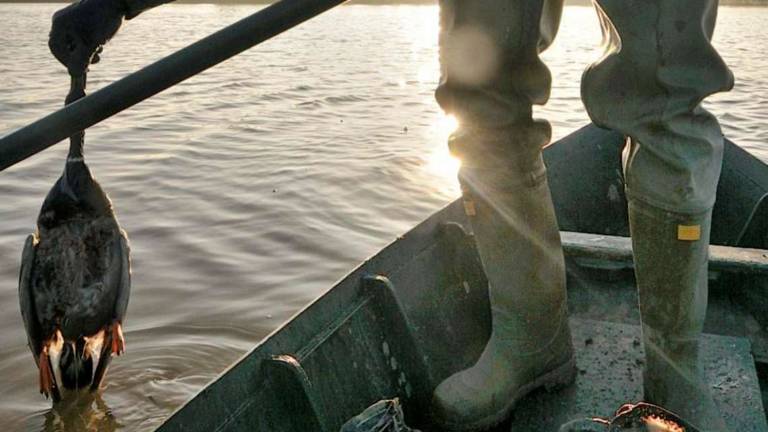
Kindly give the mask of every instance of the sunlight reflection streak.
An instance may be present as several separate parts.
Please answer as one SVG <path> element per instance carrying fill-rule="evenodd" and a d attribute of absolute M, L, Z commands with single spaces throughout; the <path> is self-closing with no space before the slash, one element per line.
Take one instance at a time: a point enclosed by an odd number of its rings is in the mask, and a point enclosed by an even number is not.
<path fill-rule="evenodd" d="M 458 128 L 458 122 L 454 116 L 441 113 L 436 119 L 433 125 L 435 142 L 426 160 L 425 166 L 425 170 L 430 174 L 437 177 L 439 191 L 448 195 L 457 196 L 459 189 L 457 179 L 458 171 L 461 165 L 461 161 L 450 154 L 447 143 L 448 136 Z"/>

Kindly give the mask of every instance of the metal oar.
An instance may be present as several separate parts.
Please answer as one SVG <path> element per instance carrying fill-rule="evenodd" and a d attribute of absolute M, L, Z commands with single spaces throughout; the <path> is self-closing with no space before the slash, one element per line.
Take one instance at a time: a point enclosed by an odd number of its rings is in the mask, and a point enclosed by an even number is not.
<path fill-rule="evenodd" d="M 342 3 L 347 0 L 281 0 L 260 11 L 249 16 L 99 90 L 0 139 L 0 171 L 9 167 L 49 147 L 70 136 L 120 112 L 146 99 L 285 31 Z"/>

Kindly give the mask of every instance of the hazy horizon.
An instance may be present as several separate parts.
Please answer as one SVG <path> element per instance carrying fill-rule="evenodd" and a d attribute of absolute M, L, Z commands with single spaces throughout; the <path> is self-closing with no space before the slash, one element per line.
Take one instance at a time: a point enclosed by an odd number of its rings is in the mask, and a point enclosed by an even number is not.
<path fill-rule="evenodd" d="M 176 0 L 180 3 L 221 4 L 270 4 L 275 2 L 275 0 Z M 437 0 L 350 0 L 348 4 L 437 4 Z M 768 6 L 768 0 L 720 0 L 720 5 L 763 6 Z M 73 1 L 67 0 L 0 0 L 0 3 L 70 3 Z M 565 0 L 565 5 L 582 5 L 587 6 L 591 5 L 591 0 Z"/>

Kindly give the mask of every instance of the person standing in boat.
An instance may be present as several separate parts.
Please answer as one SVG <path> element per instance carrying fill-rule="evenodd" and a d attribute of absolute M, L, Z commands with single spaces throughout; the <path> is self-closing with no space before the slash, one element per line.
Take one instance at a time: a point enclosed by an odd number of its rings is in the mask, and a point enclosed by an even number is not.
<path fill-rule="evenodd" d="M 449 140 L 450 149 L 463 160 L 459 175 L 466 210 L 490 286 L 493 325 L 490 341 L 475 365 L 444 380 L 433 393 L 434 418 L 450 431 L 483 431 L 507 418 L 517 401 L 536 388 L 566 384 L 574 380 L 575 366 L 567 313 L 564 260 L 541 151 L 550 138 L 550 124 L 532 118 L 532 105 L 547 102 L 552 77 L 538 55 L 553 42 L 562 12 L 563 0 L 441 0 L 440 58 L 442 75 L 435 95 L 442 109 L 458 118 L 459 128 Z M 724 139 L 717 120 L 699 105 L 707 95 L 733 88 L 733 76 L 711 44 L 718 0 L 594 0 L 608 51 L 582 75 L 582 99 L 594 124 L 628 135 L 623 161 L 645 353 L 644 399 L 673 411 L 703 431 L 727 431 L 698 366 L 699 339 L 707 306 L 707 266 L 711 215 L 722 162 Z"/>
<path fill-rule="evenodd" d="M 552 135 L 549 123 L 532 118 L 532 105 L 547 102 L 552 78 L 539 56 L 555 39 L 564 0 L 441 0 L 440 56 L 442 77 L 435 96 L 442 109 L 458 118 L 460 127 L 449 139 L 450 150 L 463 160 L 459 175 L 465 208 L 490 285 L 493 326 L 489 342 L 475 365 L 446 379 L 433 393 L 433 417 L 443 428 L 453 431 L 483 431 L 504 420 L 522 397 L 537 388 L 565 385 L 574 380 L 575 364 L 567 313 L 564 260 L 541 151 Z M 584 73 L 581 96 L 594 123 L 629 136 L 624 153 L 624 168 L 646 358 L 644 376 L 645 399 L 673 411 L 705 432 L 728 430 L 699 372 L 698 339 L 702 330 L 707 301 L 707 260 L 711 215 L 722 159 L 723 137 L 716 119 L 699 105 L 707 95 L 732 88 L 733 76 L 711 45 L 718 0 L 594 0 L 608 47 L 604 57 Z M 52 53 L 77 76 L 98 59 L 98 51 L 118 30 L 122 21 L 169 0 L 80 0 L 55 14 L 49 42 Z"/>

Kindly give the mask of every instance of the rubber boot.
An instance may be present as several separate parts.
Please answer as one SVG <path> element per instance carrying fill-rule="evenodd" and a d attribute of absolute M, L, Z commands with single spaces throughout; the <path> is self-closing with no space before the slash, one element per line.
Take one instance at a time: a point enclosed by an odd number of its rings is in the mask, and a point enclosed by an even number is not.
<path fill-rule="evenodd" d="M 543 162 L 538 151 L 532 162 L 526 162 L 524 166 L 509 164 L 506 173 L 492 176 L 493 169 L 477 173 L 463 166 L 460 178 L 463 187 L 465 210 L 470 221 L 489 284 L 492 313 L 492 333 L 484 351 L 474 366 L 451 376 L 440 384 L 434 392 L 433 405 L 435 421 L 447 431 L 474 431 L 485 430 L 503 421 L 522 397 L 538 387 L 552 387 L 572 382 L 575 375 L 575 362 L 567 315 L 564 262 L 559 235 Z"/>
<path fill-rule="evenodd" d="M 707 305 L 708 285 L 708 256 L 711 210 L 696 214 L 683 214 L 666 211 L 633 199 L 629 206 L 629 212 L 636 276 L 639 294 L 643 341 L 645 351 L 644 392 L 646 401 L 660 406 L 676 414 L 703 432 L 720 432 L 728 430 L 711 395 L 700 365 L 699 340 L 703 328 Z"/>

